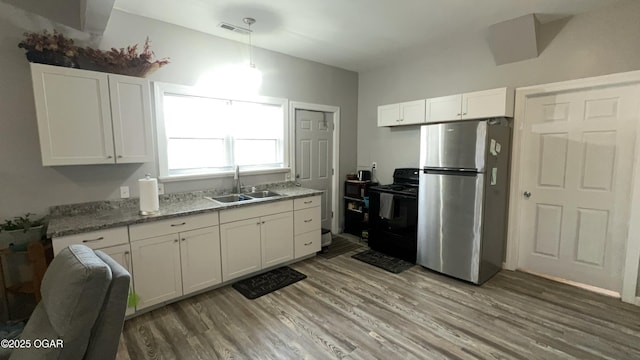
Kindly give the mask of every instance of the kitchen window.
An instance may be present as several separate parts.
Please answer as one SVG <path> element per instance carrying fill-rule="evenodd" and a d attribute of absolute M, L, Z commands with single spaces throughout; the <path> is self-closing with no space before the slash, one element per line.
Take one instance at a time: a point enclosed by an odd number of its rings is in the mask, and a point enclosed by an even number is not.
<path fill-rule="evenodd" d="M 196 88 L 169 84 L 156 83 L 157 118 L 160 177 L 166 180 L 207 177 L 230 174 L 238 165 L 244 171 L 279 172 L 288 171 L 288 131 L 287 100 L 270 98 L 242 99 L 226 99 L 219 96 L 213 96 L 200 91 Z"/>

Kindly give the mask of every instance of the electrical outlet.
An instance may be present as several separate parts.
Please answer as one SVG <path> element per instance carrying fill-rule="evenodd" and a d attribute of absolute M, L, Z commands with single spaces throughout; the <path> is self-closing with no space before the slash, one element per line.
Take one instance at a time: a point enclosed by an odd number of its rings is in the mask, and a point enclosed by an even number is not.
<path fill-rule="evenodd" d="M 130 197 L 130 193 L 129 188 L 128 186 L 121 186 L 120 189 L 120 194 L 121 198 L 128 198 Z"/>
<path fill-rule="evenodd" d="M 164 184 L 160 183 L 158 183 L 158 193 L 159 195 L 163 195 L 165 193 Z"/>
<path fill-rule="evenodd" d="M 372 169 L 376 169 L 377 167 L 377 162 L 373 161 L 375 162 L 372 162 Z"/>

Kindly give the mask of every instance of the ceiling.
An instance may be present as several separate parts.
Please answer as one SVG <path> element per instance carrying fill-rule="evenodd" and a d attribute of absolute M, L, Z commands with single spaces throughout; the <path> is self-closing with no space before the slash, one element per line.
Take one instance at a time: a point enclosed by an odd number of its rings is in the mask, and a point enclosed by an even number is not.
<path fill-rule="evenodd" d="M 535 12 L 542 23 L 592 10 L 613 4 L 619 0 L 386 0 L 148 0 L 116 0 L 114 8 L 126 12 L 163 21 L 228 39 L 246 42 L 248 37 L 218 28 L 220 21 L 246 27 L 242 22 L 243 17 L 254 17 L 257 21 L 252 27 L 252 40 L 255 46 L 314 61 L 358 72 L 369 70 L 394 60 L 406 50 L 444 41 L 451 37 L 485 30 L 490 25 Z"/>

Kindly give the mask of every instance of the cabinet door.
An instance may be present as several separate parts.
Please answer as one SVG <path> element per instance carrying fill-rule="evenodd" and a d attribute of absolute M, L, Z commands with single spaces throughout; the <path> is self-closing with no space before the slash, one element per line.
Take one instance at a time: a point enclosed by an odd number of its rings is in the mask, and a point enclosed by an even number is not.
<path fill-rule="evenodd" d="M 261 218 L 261 241 L 262 263 L 262 268 L 267 268 L 284 262 L 293 259 L 294 252 L 293 239 L 293 214 L 290 212 L 267 216 Z"/>
<path fill-rule="evenodd" d="M 31 64 L 31 70 L 43 166 L 97 164 L 114 163 L 114 151 L 107 74 L 39 64 Z"/>
<path fill-rule="evenodd" d="M 425 123 L 425 100 L 418 100 L 416 101 L 405 102 L 400 104 L 400 109 L 401 115 L 399 125 L 420 124 Z"/>
<path fill-rule="evenodd" d="M 462 95 L 458 94 L 458 95 L 447 96 L 429 99 L 427 99 L 426 109 L 427 107 L 426 122 L 435 122 L 457 120 L 461 119 L 462 107 Z"/>
<path fill-rule="evenodd" d="M 222 276 L 223 280 L 226 281 L 260 270 L 261 266 L 260 231 L 261 225 L 259 217 L 250 219 L 223 224 L 220 226 L 221 248 Z"/>
<path fill-rule="evenodd" d="M 109 74 L 109 87 L 116 159 L 116 163 L 140 163 L 153 161 L 153 145 L 151 125 L 150 85 L 148 80 L 134 77 Z"/>
<path fill-rule="evenodd" d="M 378 127 L 389 126 L 393 126 L 397 125 L 400 120 L 401 116 L 400 111 L 400 104 L 390 104 L 388 105 L 378 106 Z"/>
<path fill-rule="evenodd" d="M 462 94 L 463 109 L 462 107 L 462 119 L 475 119 L 495 117 L 512 117 L 514 109 L 514 93 L 513 89 L 505 88 L 496 89 Z"/>
<path fill-rule="evenodd" d="M 183 295 L 184 295 L 221 283 L 220 238 L 218 225 L 206 228 L 184 232 L 180 232 L 180 250 L 182 274 L 182 279 Z"/>
<path fill-rule="evenodd" d="M 98 249 L 101 251 L 110 256 L 114 260 L 126 269 L 131 275 L 130 289 L 130 293 L 134 288 L 133 275 L 133 271 L 131 259 L 131 249 L 128 243 L 127 244 L 115 246 L 104 248 Z M 135 307 L 127 307 L 125 315 L 132 315 L 135 311 Z"/>
<path fill-rule="evenodd" d="M 178 234 L 173 234 L 132 242 L 131 244 L 135 290 L 140 299 L 137 308 L 138 310 L 173 299 L 182 295 L 181 264 Z"/>

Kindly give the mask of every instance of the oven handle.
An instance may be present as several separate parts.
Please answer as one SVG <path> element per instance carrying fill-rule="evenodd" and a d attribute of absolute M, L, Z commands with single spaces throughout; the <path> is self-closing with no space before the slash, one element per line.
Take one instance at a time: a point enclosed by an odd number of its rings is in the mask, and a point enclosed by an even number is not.
<path fill-rule="evenodd" d="M 395 193 L 390 193 L 391 194 L 392 194 L 394 198 L 406 199 L 411 200 L 417 199 L 417 197 L 404 195 L 399 194 Z M 389 193 L 389 192 L 379 190 L 371 189 L 370 188 L 370 193 L 374 192 L 375 193 Z"/>

